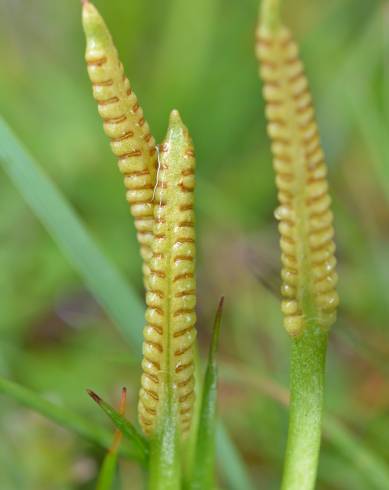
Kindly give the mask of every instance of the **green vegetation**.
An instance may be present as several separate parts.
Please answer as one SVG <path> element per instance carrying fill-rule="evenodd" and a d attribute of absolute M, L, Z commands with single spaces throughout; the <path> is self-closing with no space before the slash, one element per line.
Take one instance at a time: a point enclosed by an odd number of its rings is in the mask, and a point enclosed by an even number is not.
<path fill-rule="evenodd" d="M 87 386 L 102 395 L 112 416 L 121 385 L 128 387 L 127 420 L 135 420 L 140 374 L 140 348 L 143 324 L 141 261 L 117 170 L 97 119 L 83 62 L 79 6 L 39 1 L 26 6 L 6 0 L 0 7 L 0 48 L 3 64 L 0 76 L 0 101 L 5 122 L 0 123 L 1 254 L 0 387 L 0 488 L 12 490 L 80 490 L 95 488 L 103 458 L 113 439 L 113 426 L 84 393 Z M 219 408 L 224 424 L 216 433 L 220 489 L 279 488 L 288 414 L 279 403 L 287 401 L 289 342 L 280 324 L 278 233 L 272 216 L 276 198 L 253 47 L 257 1 L 227 2 L 201 0 L 184 6 L 179 0 L 161 1 L 152 6 L 141 0 L 97 3 L 115 35 L 115 41 L 159 142 L 166 129 L 166 115 L 177 106 L 192 134 L 197 152 L 198 301 L 200 350 L 205 358 L 216 300 L 223 293 L 226 299 L 219 353 Z M 389 214 L 387 143 L 383 133 L 388 117 L 387 74 L 381 63 L 389 49 L 382 35 L 382 3 L 355 1 L 319 3 L 301 0 L 286 3 L 284 15 L 300 42 L 318 111 L 323 143 L 329 165 L 334 209 L 342 304 L 336 326 L 331 330 L 327 368 L 326 411 L 323 442 L 318 473 L 318 489 L 384 489 L 388 488 L 387 409 L 387 337 L 388 239 L 386 231 Z M 138 463 L 127 457 L 139 455 L 124 437 L 120 449 L 120 487 L 141 489 L 144 476 Z M 67 431 L 35 415 L 35 410 L 50 417 Z"/>

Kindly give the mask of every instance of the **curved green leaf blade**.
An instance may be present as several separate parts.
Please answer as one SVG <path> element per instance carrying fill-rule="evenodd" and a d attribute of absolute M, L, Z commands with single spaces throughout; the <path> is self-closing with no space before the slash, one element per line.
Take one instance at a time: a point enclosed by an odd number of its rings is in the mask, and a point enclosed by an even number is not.
<path fill-rule="evenodd" d="M 358 469 L 361 476 L 365 478 L 366 483 L 370 484 L 372 489 L 383 490 L 389 488 L 389 468 L 387 463 L 378 453 L 373 451 L 361 441 L 358 441 L 347 429 L 344 425 L 333 416 L 326 415 L 323 426 L 325 434 L 330 442 Z"/>
<path fill-rule="evenodd" d="M 112 421 L 114 424 L 133 445 L 135 450 L 142 461 L 146 462 L 148 458 L 148 453 L 149 451 L 147 442 L 141 434 L 136 429 L 131 422 L 124 417 L 111 406 L 102 399 L 97 394 L 90 390 L 86 390 L 91 397 L 100 407 Z"/>
<path fill-rule="evenodd" d="M 116 452 L 108 451 L 104 459 L 99 475 L 96 490 L 112 490 L 116 478 L 117 462 L 118 457 Z"/>
<path fill-rule="evenodd" d="M 59 190 L 28 153 L 4 120 L 0 116 L 0 164 L 9 176 L 28 204 L 47 229 L 74 267 L 80 274 L 89 290 L 110 316 L 133 347 L 136 352 L 140 352 L 141 346 L 141 330 L 134 327 L 143 325 L 144 308 L 137 295 L 111 263 L 104 255 Z"/>
<path fill-rule="evenodd" d="M 209 351 L 208 363 L 204 379 L 199 422 L 192 479 L 190 486 L 190 490 L 213 490 L 215 486 L 215 443 L 216 421 L 217 387 L 217 368 L 216 355 L 219 338 L 224 298 L 221 298 L 216 315 L 214 323 L 211 343 Z"/>
<path fill-rule="evenodd" d="M 231 490 L 254 490 L 255 488 L 248 475 L 246 467 L 223 424 L 220 421 L 217 425 L 216 437 L 217 449 L 217 454 L 220 470 L 223 474 L 225 480 L 227 484 L 227 488 Z"/>
<path fill-rule="evenodd" d="M 118 429 L 116 429 L 111 447 L 104 458 L 99 474 L 96 490 L 112 490 L 119 487 L 117 468 L 118 462 L 118 452 L 122 439 L 122 432 Z M 123 416 L 125 415 L 127 391 L 126 388 L 122 388 L 121 397 L 119 407 L 119 414 Z"/>
<path fill-rule="evenodd" d="M 92 423 L 68 409 L 55 404 L 49 401 L 30 390 L 7 379 L 0 377 L 0 394 L 4 394 L 14 399 L 25 406 L 34 410 L 65 428 L 74 432 L 85 439 L 106 449 L 110 448 L 112 435 L 109 431 Z M 138 453 L 127 446 L 122 449 L 123 455 L 135 459 L 139 459 Z"/>

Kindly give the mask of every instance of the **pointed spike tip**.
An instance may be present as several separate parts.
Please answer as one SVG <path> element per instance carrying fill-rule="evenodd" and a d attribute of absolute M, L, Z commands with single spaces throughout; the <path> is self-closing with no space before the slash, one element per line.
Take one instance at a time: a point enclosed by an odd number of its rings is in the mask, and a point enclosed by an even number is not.
<path fill-rule="evenodd" d="M 82 22 L 84 31 L 88 42 L 102 46 L 106 46 L 106 45 L 111 43 L 110 35 L 106 25 L 104 21 L 96 7 L 88 0 L 81 0 L 82 6 Z"/>
<path fill-rule="evenodd" d="M 175 109 L 173 109 L 170 114 L 169 122 L 169 126 L 183 126 L 183 124 L 179 111 Z"/>
<path fill-rule="evenodd" d="M 220 332 L 224 301 L 224 296 L 222 296 L 219 301 L 218 307 L 216 313 L 213 327 L 211 343 L 209 353 L 209 360 L 210 364 L 214 364 L 216 362 L 215 357 L 218 347 Z"/>
<path fill-rule="evenodd" d="M 169 125 L 168 132 L 172 132 L 178 135 L 179 134 L 186 140 L 191 140 L 188 129 L 183 121 L 181 116 L 178 110 L 175 109 L 171 111 L 169 119 Z"/>
<path fill-rule="evenodd" d="M 217 314 L 221 314 L 222 310 L 223 310 L 224 302 L 225 297 L 223 295 L 220 299 L 217 312 L 219 313 Z"/>
<path fill-rule="evenodd" d="M 183 122 L 179 113 L 177 110 L 172 110 L 169 117 L 169 121 L 167 133 L 165 140 L 165 144 L 166 142 L 170 148 L 181 149 L 185 146 L 192 144 L 188 129 Z"/>
<path fill-rule="evenodd" d="M 127 388 L 125 387 L 123 387 L 121 391 L 121 395 L 119 407 L 119 413 L 122 415 L 124 415 L 125 411 L 125 407 L 127 394 Z"/>
<path fill-rule="evenodd" d="M 88 0 L 81 0 L 81 3 L 83 11 L 83 20 L 87 20 L 94 17 L 95 18 L 100 17 L 100 16 L 96 7 Z"/>
<path fill-rule="evenodd" d="M 99 395 L 96 394 L 96 393 L 89 389 L 86 390 L 88 394 L 96 403 L 100 404 L 102 401 L 102 400 Z"/>

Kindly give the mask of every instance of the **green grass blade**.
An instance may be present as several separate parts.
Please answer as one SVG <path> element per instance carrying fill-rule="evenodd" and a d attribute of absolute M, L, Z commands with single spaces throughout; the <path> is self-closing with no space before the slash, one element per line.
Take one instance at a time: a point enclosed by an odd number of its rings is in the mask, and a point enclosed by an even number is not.
<path fill-rule="evenodd" d="M 148 458 L 148 445 L 146 441 L 143 437 L 132 424 L 132 423 L 122 416 L 111 406 L 103 400 L 95 393 L 90 390 L 86 390 L 91 397 L 100 407 L 112 421 L 114 424 L 127 439 L 133 444 L 134 448 L 142 461 L 146 462 Z"/>
<path fill-rule="evenodd" d="M 349 92 L 345 92 L 345 96 L 349 103 L 353 118 L 365 142 L 366 147 L 371 155 L 372 167 L 377 176 L 377 181 L 382 187 L 388 199 L 389 196 L 389 151 L 386 138 L 386 125 L 384 117 L 380 114 L 379 109 L 375 104 L 372 91 L 367 90 L 363 91 L 355 89 Z"/>
<path fill-rule="evenodd" d="M 104 459 L 99 473 L 96 490 L 112 490 L 120 488 L 117 469 L 118 465 L 118 452 L 122 439 L 122 432 L 118 429 L 116 429 L 111 447 L 108 451 Z M 124 416 L 125 412 L 127 389 L 123 388 L 121 393 L 121 397 L 119 407 L 119 414 Z M 93 398 L 98 395 L 93 394 Z"/>
<path fill-rule="evenodd" d="M 223 424 L 219 422 L 217 425 L 216 439 L 217 443 L 217 455 L 219 462 L 219 467 L 225 481 L 228 489 L 233 490 L 239 489 L 240 490 L 254 490 L 255 486 L 251 482 L 244 464 L 231 439 Z"/>
<path fill-rule="evenodd" d="M 112 434 L 103 428 L 88 421 L 68 409 L 55 404 L 38 395 L 34 392 L 7 379 L 0 377 L 0 393 L 10 397 L 27 407 L 32 409 L 41 414 L 65 428 L 70 430 L 87 440 L 100 446 L 108 449 L 111 444 Z M 124 455 L 135 459 L 139 459 L 137 453 L 126 446 L 122 451 Z"/>
<path fill-rule="evenodd" d="M 139 353 L 141 348 L 141 327 L 143 323 L 144 309 L 134 290 L 127 283 L 120 274 L 104 255 L 61 193 L 28 153 L 4 120 L 0 116 L 0 163 L 28 204 L 53 237 L 56 242 L 83 279 L 87 287 L 117 325 L 122 333 Z"/>
<path fill-rule="evenodd" d="M 337 420 L 333 417 L 327 415 L 324 420 L 324 432 L 330 442 L 350 461 L 361 476 L 365 478 L 366 484 L 372 485 L 367 488 L 381 490 L 385 490 L 389 488 L 389 468 L 386 462 L 377 453 L 372 451 L 364 444 L 359 441 Z"/>
<path fill-rule="evenodd" d="M 204 379 L 202 398 L 194 463 L 192 480 L 189 487 L 193 490 L 213 490 L 215 486 L 215 443 L 216 421 L 217 389 L 217 367 L 216 354 L 218 346 L 223 305 L 224 298 L 221 298 L 215 319 L 211 343 L 209 351 L 208 363 Z"/>
<path fill-rule="evenodd" d="M 104 459 L 99 475 L 96 490 L 112 490 L 116 478 L 117 460 L 117 453 L 108 451 Z"/>
<path fill-rule="evenodd" d="M 350 461 L 354 472 L 359 475 L 359 479 L 371 485 L 368 488 L 383 490 L 388 487 L 389 479 L 389 466 L 381 457 L 377 452 L 369 448 L 362 440 L 358 440 L 335 416 L 326 414 L 323 421 L 323 432 L 326 439 L 337 451 Z M 258 395 L 267 397 L 275 401 L 285 407 L 289 405 L 289 394 L 287 389 L 269 378 L 260 379 L 255 371 L 253 371 L 243 365 L 239 365 L 229 370 L 223 369 L 223 373 L 227 375 L 228 380 L 247 385 L 251 389 L 258 391 Z"/>

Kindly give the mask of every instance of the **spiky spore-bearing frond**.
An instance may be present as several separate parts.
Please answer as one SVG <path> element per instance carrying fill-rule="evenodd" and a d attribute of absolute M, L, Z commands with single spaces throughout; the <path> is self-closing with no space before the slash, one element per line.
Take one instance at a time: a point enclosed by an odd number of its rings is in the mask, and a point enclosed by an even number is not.
<path fill-rule="evenodd" d="M 266 103 L 267 128 L 270 139 L 280 205 L 276 212 L 281 236 L 283 295 L 282 309 L 285 327 L 290 335 L 298 336 L 309 322 L 314 322 L 326 330 L 335 321 L 338 296 L 335 287 L 337 283 L 333 221 L 327 179 L 327 170 L 316 124 L 311 95 L 297 47 L 288 29 L 276 23 L 273 15 L 271 25 L 260 21 L 256 39 L 256 51 L 260 64 L 260 74 L 263 81 L 263 92 Z"/>
<path fill-rule="evenodd" d="M 175 406 L 182 434 L 186 434 L 190 427 L 194 400 L 194 380 L 193 347 L 196 337 L 195 325 L 196 319 L 195 311 L 196 295 L 195 271 L 194 192 L 194 150 L 187 130 L 182 123 L 177 111 L 172 111 L 167 137 L 160 147 L 159 169 L 156 189 L 154 215 L 154 237 L 150 267 L 151 271 L 148 291 L 146 295 L 147 308 L 143 352 L 143 370 L 138 411 L 140 423 L 146 435 L 153 435 L 158 428 L 158 423 L 168 403 Z"/>
<path fill-rule="evenodd" d="M 155 142 L 137 99 L 125 74 L 110 34 L 102 18 L 95 7 L 89 2 L 84 2 L 82 19 L 87 42 L 85 57 L 89 76 L 92 83 L 94 97 L 98 105 L 98 111 L 104 123 L 104 130 L 109 138 L 112 151 L 118 159 L 119 168 L 124 177 L 124 183 L 127 190 L 126 196 L 131 208 L 134 219 L 144 265 L 145 285 L 149 274 L 148 262 L 151 258 L 151 248 L 153 225 L 153 197 L 156 169 L 156 153 Z"/>

